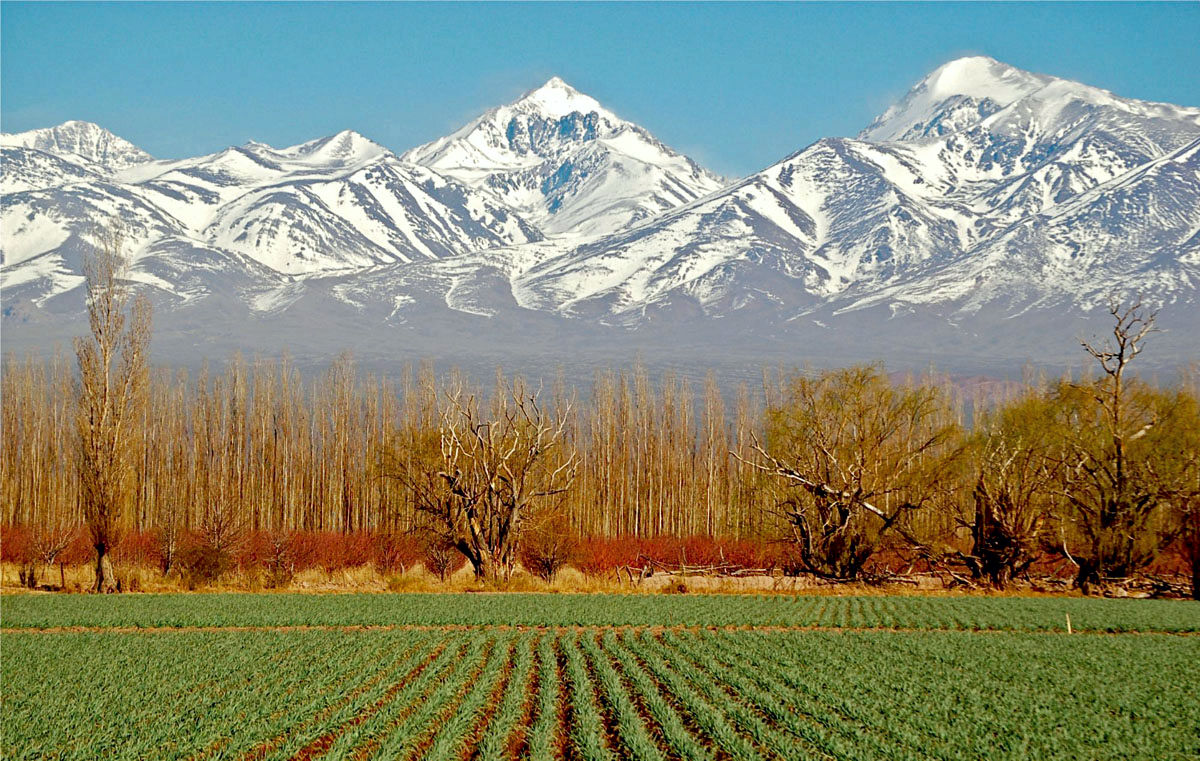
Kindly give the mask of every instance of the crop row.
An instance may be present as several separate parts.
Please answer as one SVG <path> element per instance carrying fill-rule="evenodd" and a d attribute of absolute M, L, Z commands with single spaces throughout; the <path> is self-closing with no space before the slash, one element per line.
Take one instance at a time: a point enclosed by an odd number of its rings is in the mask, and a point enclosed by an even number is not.
<path fill-rule="evenodd" d="M 900 597 L 656 595 L 411 595 L 183 594 L 100 597 L 77 595 L 6 596 L 0 609 L 0 625 L 6 628 L 89 627 L 378 626 L 401 625 L 450 626 L 631 626 L 887 628 L 897 629 L 1041 631 L 1065 631 L 1068 615 L 1074 631 L 1149 632 L 1200 631 L 1200 603 L 1187 601 L 1070 598 Z"/>
<path fill-rule="evenodd" d="M 1049 637 L 1027 634 L 699 631 L 652 630 L 524 631 L 479 629 L 470 631 L 248 632 L 4 634 L 3 642 L 2 758 L 410 759 L 689 759 L 767 759 L 1192 758 L 1200 756 L 1200 638 L 1163 635 Z"/>

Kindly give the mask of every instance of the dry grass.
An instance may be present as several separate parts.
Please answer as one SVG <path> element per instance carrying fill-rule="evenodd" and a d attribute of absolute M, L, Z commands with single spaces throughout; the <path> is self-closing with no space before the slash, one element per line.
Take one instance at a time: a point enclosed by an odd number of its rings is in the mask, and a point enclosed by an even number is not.
<path fill-rule="evenodd" d="M 498 587 L 477 581 L 468 566 L 461 568 L 443 581 L 419 564 L 399 572 L 383 573 L 368 565 L 330 571 L 317 568 L 300 571 L 286 586 L 270 588 L 265 572 L 257 568 L 232 571 L 211 582 L 200 583 L 176 573 L 164 577 L 157 569 L 143 566 L 116 566 L 117 577 L 123 591 L 160 593 L 193 592 L 204 593 L 237 592 L 347 593 L 358 592 L 436 593 L 522 592 L 526 593 L 745 594 L 776 593 L 814 595 L 888 595 L 955 596 L 987 594 L 997 596 L 1076 596 L 1074 589 L 1049 594 L 1020 586 L 1001 592 L 949 589 L 932 577 L 921 577 L 918 584 L 898 583 L 879 585 L 860 583 L 829 584 L 807 577 L 758 576 L 738 577 L 684 576 L 659 573 L 631 584 L 624 576 L 619 581 L 614 573 L 595 577 L 568 566 L 550 584 L 520 568 L 506 585 Z M 90 592 L 94 584 L 94 568 L 89 565 L 66 565 L 60 570 L 59 566 L 38 571 L 42 591 L 58 592 L 63 579 L 67 593 Z M 0 590 L 7 594 L 31 592 L 18 584 L 18 564 L 0 563 Z"/>

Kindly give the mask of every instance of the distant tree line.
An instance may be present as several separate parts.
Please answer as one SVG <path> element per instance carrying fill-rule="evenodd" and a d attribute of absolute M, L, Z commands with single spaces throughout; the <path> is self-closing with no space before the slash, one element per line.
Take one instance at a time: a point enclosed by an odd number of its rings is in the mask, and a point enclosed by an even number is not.
<path fill-rule="evenodd" d="M 520 559 L 554 573 L 573 538 L 704 537 L 787 541 L 797 570 L 840 581 L 867 578 L 872 560 L 888 552 L 1001 588 L 1048 556 L 1070 563 L 1078 586 L 1087 592 L 1144 570 L 1170 545 L 1180 547 L 1191 566 L 1194 590 L 1200 573 L 1200 403 L 1193 383 L 1155 386 L 1128 373 L 1153 330 L 1154 315 L 1138 305 L 1111 304 L 1114 330 L 1107 342 L 1083 344 L 1098 368 L 1092 377 L 1032 382 L 1008 399 L 969 407 L 943 383 L 891 380 L 878 366 L 766 375 L 761 389 L 742 388 L 728 400 L 711 375 L 699 390 L 669 373 L 655 384 L 644 369 L 599 373 L 586 399 L 560 381 L 547 389 L 501 373 L 486 392 L 458 374 L 438 376 L 428 364 L 390 378 L 360 377 L 350 357 L 339 357 L 321 378 L 305 383 L 290 362 L 232 359 L 222 369 L 193 375 L 148 366 L 149 305 L 132 294 L 122 276 L 119 235 L 111 236 L 88 264 L 89 336 L 77 341 L 74 361 L 5 358 L 0 489 L 4 527 L 22 527 L 32 538 L 25 573 L 52 562 L 81 530 L 95 549 L 97 591 L 114 587 L 110 553 L 130 531 L 155 536 L 164 574 L 177 566 L 186 543 L 216 567 L 248 531 L 282 537 L 296 530 L 419 536 L 436 551 L 462 554 L 480 577 L 503 581 Z"/>

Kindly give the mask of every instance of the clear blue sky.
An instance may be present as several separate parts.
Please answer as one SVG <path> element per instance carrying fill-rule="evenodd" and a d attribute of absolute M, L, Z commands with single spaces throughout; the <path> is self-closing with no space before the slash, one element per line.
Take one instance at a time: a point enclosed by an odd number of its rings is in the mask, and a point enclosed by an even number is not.
<path fill-rule="evenodd" d="M 194 156 L 254 139 L 282 147 L 350 127 L 398 151 L 443 135 L 491 106 L 506 102 L 556 74 L 720 173 L 745 175 L 827 135 L 853 135 L 931 69 L 961 54 L 986 54 L 1016 66 L 1087 82 L 1129 97 L 1200 106 L 1200 4 L 769 4 L 364 4 L 29 4 L 4 2 L 0 9 L 0 128 L 11 133 L 77 118 L 97 122 L 160 157 Z"/>

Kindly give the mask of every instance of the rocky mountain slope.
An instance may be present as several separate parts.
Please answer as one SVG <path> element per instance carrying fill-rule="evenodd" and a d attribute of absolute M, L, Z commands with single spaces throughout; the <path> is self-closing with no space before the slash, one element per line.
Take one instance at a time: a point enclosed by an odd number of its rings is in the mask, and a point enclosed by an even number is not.
<path fill-rule="evenodd" d="M 403 154 L 404 159 L 433 169 L 477 189 L 488 191 L 548 233 L 593 236 L 622 229 L 721 188 L 722 181 L 687 157 L 673 151 L 636 124 L 625 121 L 556 77 L 512 103 L 491 110 L 452 134 Z"/>

